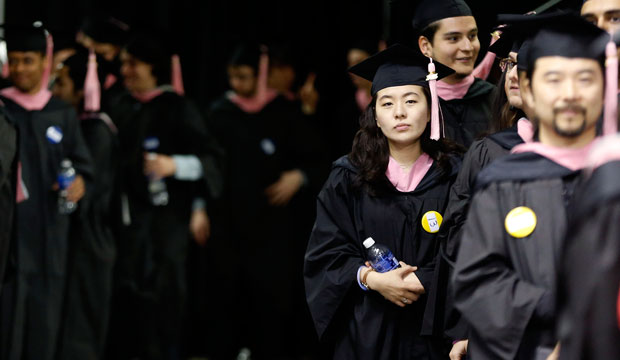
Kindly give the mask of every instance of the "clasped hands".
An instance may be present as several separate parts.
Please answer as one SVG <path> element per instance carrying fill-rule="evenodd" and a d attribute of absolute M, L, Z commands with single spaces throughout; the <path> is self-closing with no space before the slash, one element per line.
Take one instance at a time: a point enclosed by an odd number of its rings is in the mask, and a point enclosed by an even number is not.
<path fill-rule="evenodd" d="M 374 290 L 380 293 L 384 298 L 400 307 L 404 307 L 418 300 L 421 295 L 426 292 L 415 272 L 419 268 L 408 265 L 401 261 L 400 263 L 401 267 L 395 269 L 384 273 L 379 273 L 375 271 L 371 271 L 367 276 L 366 281 L 370 289 Z M 360 275 L 362 278 L 366 272 L 370 270 L 370 264 L 366 262 L 367 269 L 363 269 Z"/>

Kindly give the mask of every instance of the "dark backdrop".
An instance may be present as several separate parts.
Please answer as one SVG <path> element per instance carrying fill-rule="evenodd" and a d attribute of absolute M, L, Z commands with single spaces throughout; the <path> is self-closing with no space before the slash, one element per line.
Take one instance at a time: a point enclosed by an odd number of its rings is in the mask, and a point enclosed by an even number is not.
<path fill-rule="evenodd" d="M 285 44 L 296 52 L 306 68 L 319 71 L 323 78 L 325 96 L 337 96 L 346 66 L 344 60 L 346 49 L 351 40 L 363 37 L 378 41 L 381 37 L 391 43 L 398 41 L 408 43 L 412 42 L 410 23 L 414 0 L 346 0 L 336 1 L 230 0 L 224 1 L 192 0 L 8 0 L 6 4 L 6 21 L 27 20 L 42 20 L 46 26 L 59 32 L 75 31 L 84 16 L 104 13 L 113 15 L 128 23 L 134 28 L 157 26 L 167 30 L 175 39 L 176 50 L 181 56 L 187 95 L 202 103 L 211 101 L 227 88 L 224 66 L 229 53 L 236 42 L 247 39 L 260 41 L 267 44 Z M 533 9 L 543 1 L 516 1 L 512 2 L 475 0 L 468 2 L 477 15 L 482 29 L 488 28 L 494 13 L 501 12 L 525 12 Z M 481 43 L 488 44 L 488 36 L 482 36 Z"/>

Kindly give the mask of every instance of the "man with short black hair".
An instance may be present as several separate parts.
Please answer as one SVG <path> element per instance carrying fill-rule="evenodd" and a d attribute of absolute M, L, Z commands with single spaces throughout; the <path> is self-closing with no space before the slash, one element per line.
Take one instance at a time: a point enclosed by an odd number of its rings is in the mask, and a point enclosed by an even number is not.
<path fill-rule="evenodd" d="M 414 30 L 420 35 L 416 40 L 420 50 L 424 55 L 437 61 L 455 70 L 454 74 L 437 82 L 437 88 L 441 103 L 444 122 L 444 130 L 447 138 L 467 147 L 480 135 L 488 131 L 491 114 L 492 103 L 493 85 L 483 80 L 474 78 L 473 72 L 480 48 L 480 43 L 478 37 L 478 26 L 471 10 L 463 0 L 424 0 L 418 5 L 412 22 Z"/>
<path fill-rule="evenodd" d="M 43 84 L 43 74 L 47 65 L 46 50 L 46 34 L 41 26 L 27 25 L 5 26 L 9 60 L 10 78 L 15 86 L 0 90 L 0 99 L 6 106 L 6 111 L 15 122 L 19 132 L 19 170 L 24 200 L 17 205 L 16 240 L 13 254 L 15 261 L 15 277 L 8 282 L 0 297 L 2 354 L 10 359 L 54 359 L 61 329 L 71 216 L 59 213 L 59 197 L 57 177 L 63 159 L 70 159 L 78 175 L 67 190 L 67 201 L 78 202 L 86 191 L 85 180 L 92 178 L 92 161 L 83 139 L 75 111 L 67 104 L 53 97 Z"/>
<path fill-rule="evenodd" d="M 528 68 L 521 90 L 525 103 L 532 109 L 536 126 L 535 141 L 516 146 L 510 155 L 491 164 L 479 174 L 464 229 L 455 267 L 453 282 L 456 307 L 470 325 L 468 356 L 472 359 L 547 359 L 557 342 L 554 327 L 558 260 L 567 224 L 567 207 L 585 164 L 586 157 L 596 135 L 596 125 L 603 108 L 604 88 L 604 48 L 610 36 L 577 16 L 551 15 L 545 18 L 517 15 L 511 20 L 515 25 L 530 29 L 539 29 L 533 37 L 525 60 Z"/>

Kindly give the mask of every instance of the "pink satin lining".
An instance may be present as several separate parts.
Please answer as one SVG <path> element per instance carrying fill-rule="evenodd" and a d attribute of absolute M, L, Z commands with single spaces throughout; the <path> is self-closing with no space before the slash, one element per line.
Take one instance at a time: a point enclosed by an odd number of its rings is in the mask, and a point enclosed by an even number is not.
<path fill-rule="evenodd" d="M 247 113 L 256 113 L 260 111 L 268 104 L 276 98 L 278 94 L 275 90 L 271 89 L 266 89 L 263 96 L 257 96 L 250 98 L 245 98 L 238 95 L 231 91 L 226 94 L 229 100 L 235 104 L 243 111 Z"/>
<path fill-rule="evenodd" d="M 433 159 L 424 152 L 415 162 L 412 167 L 408 172 L 403 171 L 398 162 L 394 158 L 390 156 L 388 166 L 386 171 L 386 175 L 391 183 L 395 186 L 398 191 L 403 192 L 410 192 L 416 189 L 416 188 L 429 170 L 433 163 Z"/>
<path fill-rule="evenodd" d="M 155 88 L 155 89 L 142 93 L 131 93 L 131 95 L 139 101 L 143 103 L 145 103 L 149 102 L 156 97 L 162 94 L 163 93 L 163 89 L 159 88 Z"/>
<path fill-rule="evenodd" d="M 534 133 L 534 126 L 527 118 L 523 117 L 517 121 L 517 131 L 519 135 L 525 143 L 531 142 L 533 141 Z"/>
<path fill-rule="evenodd" d="M 437 91 L 440 98 L 446 101 L 457 99 L 461 99 L 464 97 L 475 80 L 474 74 L 470 74 L 470 75 L 466 77 L 460 82 L 456 84 L 448 84 L 441 80 L 437 81 Z"/>
<path fill-rule="evenodd" d="M 478 66 L 473 69 L 472 75 L 477 78 L 484 80 L 486 80 L 491 71 L 493 65 L 496 57 L 496 53 L 488 52 L 484 58 Z"/>
<path fill-rule="evenodd" d="M 584 147 L 579 149 L 556 147 L 537 142 L 531 142 L 518 145 L 513 148 L 511 152 L 515 153 L 534 152 L 553 161 L 562 166 L 574 171 L 586 168 L 588 164 L 588 155 L 595 142 L 594 141 Z"/>
<path fill-rule="evenodd" d="M 358 89 L 355 94 L 355 99 L 359 109 L 363 112 L 364 112 L 370 103 L 372 99 L 366 90 L 362 89 Z"/>
<path fill-rule="evenodd" d="M 4 89 L 0 90 L 0 94 L 12 100 L 19 105 L 25 109 L 29 111 L 35 111 L 42 110 L 46 106 L 50 99 L 52 95 L 50 91 L 43 87 L 40 91 L 33 95 L 27 94 L 20 91 L 15 87 L 9 87 Z"/>
<path fill-rule="evenodd" d="M 595 169 L 608 162 L 615 161 L 620 161 L 620 134 L 616 134 L 598 138 L 589 155 L 587 163 L 589 168 Z"/>

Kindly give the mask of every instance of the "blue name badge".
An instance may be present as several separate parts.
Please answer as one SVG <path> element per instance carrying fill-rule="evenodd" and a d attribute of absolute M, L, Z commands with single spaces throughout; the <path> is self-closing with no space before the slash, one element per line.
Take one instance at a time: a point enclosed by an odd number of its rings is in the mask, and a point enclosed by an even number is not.
<path fill-rule="evenodd" d="M 57 144 L 61 142 L 63 135 L 61 128 L 57 126 L 50 126 L 49 128 L 48 126 L 46 133 L 46 137 L 49 142 L 53 144 Z"/>

